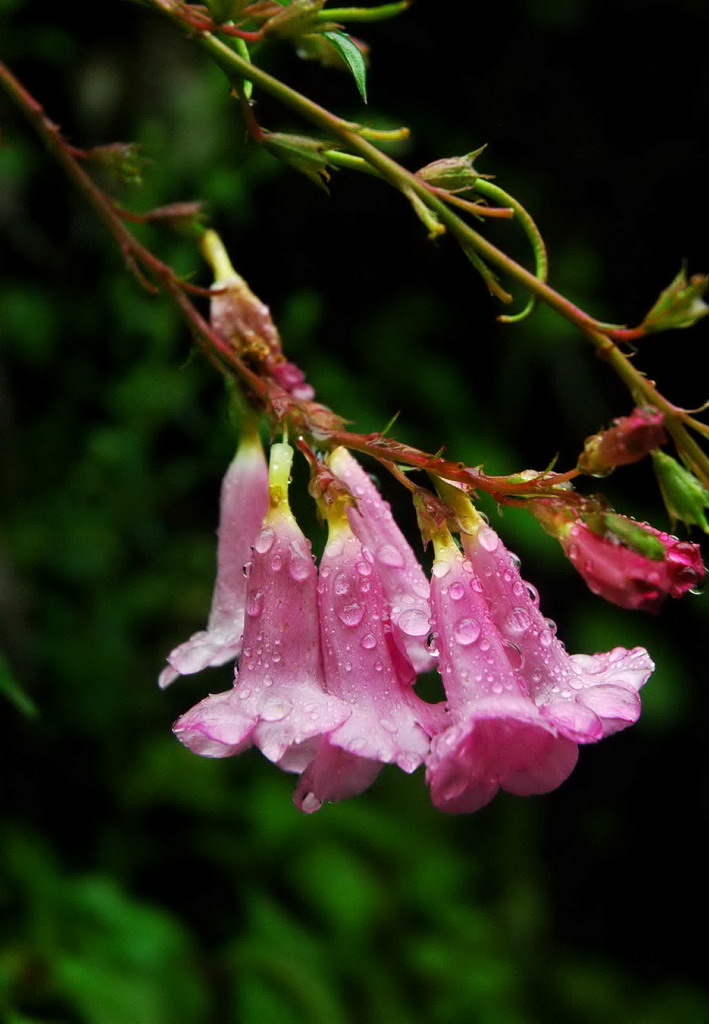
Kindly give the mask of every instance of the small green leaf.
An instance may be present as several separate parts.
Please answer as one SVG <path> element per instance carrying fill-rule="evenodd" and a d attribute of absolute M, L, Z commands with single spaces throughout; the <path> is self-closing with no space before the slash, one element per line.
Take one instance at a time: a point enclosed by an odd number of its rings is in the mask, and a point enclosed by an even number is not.
<path fill-rule="evenodd" d="M 345 62 L 352 73 L 363 101 L 367 103 L 366 76 L 366 67 L 363 55 L 356 43 L 345 32 L 326 32 L 322 34 L 337 51 Z"/>

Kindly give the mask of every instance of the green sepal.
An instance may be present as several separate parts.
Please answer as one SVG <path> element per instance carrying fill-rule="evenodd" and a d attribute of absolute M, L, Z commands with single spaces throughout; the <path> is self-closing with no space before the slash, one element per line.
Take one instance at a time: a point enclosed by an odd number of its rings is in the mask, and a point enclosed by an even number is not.
<path fill-rule="evenodd" d="M 303 174 L 319 187 L 327 192 L 327 183 L 330 178 L 329 167 L 334 166 L 327 156 L 327 149 L 332 148 L 332 144 L 317 140 L 310 137 L 274 132 L 264 132 L 262 144 L 275 156 Z"/>
<path fill-rule="evenodd" d="M 704 510 L 709 508 L 709 491 L 697 477 L 672 457 L 656 449 L 652 454 L 655 471 L 666 508 L 673 526 L 678 520 L 686 524 L 699 526 L 704 532 L 709 533 L 709 522 Z"/>
<path fill-rule="evenodd" d="M 655 303 L 642 322 L 642 326 L 649 334 L 671 329 L 690 328 L 700 319 L 709 314 L 709 305 L 701 298 L 709 287 L 709 275 L 697 274 L 688 279 L 684 266 L 667 288 L 663 290 Z"/>
<path fill-rule="evenodd" d="M 623 516 L 616 513 L 606 513 L 603 517 L 603 523 L 607 531 L 619 539 L 625 546 L 654 561 L 662 561 L 665 556 L 665 547 L 659 538 L 646 530 L 642 526 Z"/>

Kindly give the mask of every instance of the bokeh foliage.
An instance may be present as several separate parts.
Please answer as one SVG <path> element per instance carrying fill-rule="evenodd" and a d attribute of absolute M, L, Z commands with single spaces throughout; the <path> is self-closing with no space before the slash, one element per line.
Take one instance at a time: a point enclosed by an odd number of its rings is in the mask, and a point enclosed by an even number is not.
<path fill-rule="evenodd" d="M 707 889 L 700 836 L 707 817 L 707 600 L 693 597 L 655 621 L 607 607 L 587 593 L 552 542 L 515 510 L 497 521 L 573 651 L 646 643 L 658 664 L 638 727 L 584 753 L 573 777 L 556 793 L 526 802 L 503 796 L 473 818 L 449 819 L 432 812 L 421 779 L 386 770 L 368 795 L 304 818 L 289 804 L 291 781 L 253 752 L 233 761 L 206 762 L 184 751 L 169 734 L 171 720 L 206 692 L 228 686 L 228 670 L 183 681 L 161 695 L 154 682 L 167 650 L 203 623 L 211 591 L 217 485 L 234 443 L 221 384 L 190 348 L 188 336 L 165 301 L 141 294 L 98 225 L 3 100 L 0 200 L 5 259 L 0 289 L 0 597 L 1 631 L 0 1020 L 8 1024 L 220 1024 L 508 1024 L 709 1021 L 704 956 L 685 925 L 689 912 L 700 920 Z M 565 324 L 542 310 L 521 327 L 498 329 L 491 301 L 452 246 L 428 244 L 403 203 L 376 182 L 336 175 L 329 199 L 245 144 L 243 126 L 221 78 L 151 14 L 116 2 L 103 26 L 73 10 L 2 0 L 2 53 L 78 145 L 135 138 L 152 160 L 142 188 L 121 195 L 138 209 L 203 197 L 239 268 L 277 314 L 289 354 L 305 368 L 320 397 L 365 430 L 380 429 L 399 408 L 398 436 L 500 472 L 574 458 L 585 436 L 630 407 L 628 398 Z M 423 1 L 403 20 L 372 27 L 371 117 L 412 123 L 411 166 L 490 142 L 484 166 L 533 210 L 550 241 L 556 283 L 603 318 L 639 316 L 685 256 L 706 270 L 706 218 L 662 215 L 676 189 L 697 190 L 708 169 L 696 124 L 706 112 L 707 72 L 700 45 L 708 17 L 698 1 L 647 3 L 646 44 L 635 56 L 636 4 L 520 1 L 504 4 L 505 27 L 481 10 L 474 21 L 456 12 L 456 30 L 431 52 L 431 5 Z M 664 340 L 650 340 L 641 356 L 677 399 L 693 406 L 706 398 L 701 378 L 691 371 L 707 327 L 679 338 L 669 362 Z M 279 54 L 273 67 L 348 116 L 362 113 L 351 81 Z M 607 483 L 619 509 L 662 521 L 649 470 L 641 465 Z M 185 240 L 151 231 L 156 250 L 182 272 L 203 273 Z M 300 128 L 264 100 L 258 113 L 270 128 Z M 410 529 L 414 518 L 400 495 L 383 481 Z M 297 508 L 316 538 L 319 530 L 303 498 Z M 600 53 L 615 72 L 612 84 L 599 79 Z M 685 95 L 667 86 L 681 63 Z"/>

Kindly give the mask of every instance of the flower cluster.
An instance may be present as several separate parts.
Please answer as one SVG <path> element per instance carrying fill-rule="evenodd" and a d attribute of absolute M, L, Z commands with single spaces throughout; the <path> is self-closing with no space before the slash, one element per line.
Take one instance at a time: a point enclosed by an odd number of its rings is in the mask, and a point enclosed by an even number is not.
<path fill-rule="evenodd" d="M 333 450 L 327 469 L 336 485 L 320 504 L 328 525 L 328 539 L 318 566 L 289 506 L 288 488 L 294 450 L 284 442 L 271 445 L 269 468 L 256 433 L 246 434 L 222 488 L 217 580 L 208 627 L 172 652 L 160 680 L 163 687 L 180 675 L 238 658 L 233 688 L 205 698 L 174 723 L 175 736 L 193 752 L 210 757 L 230 756 L 255 746 L 281 769 L 299 775 L 293 799 L 304 812 L 364 791 L 387 763 L 410 773 L 423 764 L 435 807 L 448 812 L 471 812 L 487 804 L 500 788 L 520 796 L 548 792 L 567 778 L 576 763 L 579 744 L 594 742 L 636 721 L 640 710 L 638 692 L 654 668 L 646 650 L 616 648 L 600 655 L 569 655 L 539 608 L 538 594 L 520 575 L 517 561 L 459 488 L 439 482 L 451 517 L 420 516 L 423 532 L 433 543 L 435 556 L 429 581 L 372 480 L 346 448 Z M 438 668 L 446 701 L 427 703 L 415 690 L 417 675 Z M 450 532 L 453 525 L 460 534 L 460 546 Z"/>

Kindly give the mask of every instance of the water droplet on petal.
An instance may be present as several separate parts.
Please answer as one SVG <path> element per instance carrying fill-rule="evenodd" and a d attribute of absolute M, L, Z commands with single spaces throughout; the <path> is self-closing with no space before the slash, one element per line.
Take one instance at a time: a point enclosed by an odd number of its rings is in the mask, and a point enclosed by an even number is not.
<path fill-rule="evenodd" d="M 519 670 L 523 667 L 524 661 L 524 655 L 519 647 L 511 641 L 505 640 L 503 645 L 509 662 L 513 670 Z"/>
<path fill-rule="evenodd" d="M 377 557 L 381 563 L 387 566 L 395 568 L 402 568 L 405 564 L 405 559 L 403 555 L 397 548 L 390 544 L 385 544 L 377 550 Z"/>
<path fill-rule="evenodd" d="M 463 618 L 457 624 L 454 630 L 454 639 L 462 646 L 468 646 L 472 644 L 479 638 L 481 630 L 478 621 L 472 618 Z"/>
<path fill-rule="evenodd" d="M 275 698 L 265 702 L 260 716 L 263 721 L 270 722 L 275 722 L 284 719 L 292 711 L 292 703 L 288 700 L 284 698 Z"/>
<path fill-rule="evenodd" d="M 529 628 L 531 620 L 529 614 L 524 608 L 518 606 L 511 609 L 505 618 L 504 623 L 504 627 L 507 632 L 516 635 L 521 635 Z"/>
<path fill-rule="evenodd" d="M 293 555 L 289 561 L 288 571 L 291 578 L 297 582 L 301 582 L 306 579 L 310 575 L 312 563 L 301 556 Z"/>
<path fill-rule="evenodd" d="M 433 562 L 431 572 L 437 578 L 443 578 L 450 570 L 450 565 L 445 560 L 438 559 Z"/>
<path fill-rule="evenodd" d="M 273 529 L 269 527 L 265 527 L 261 531 L 256 540 L 254 547 L 258 553 L 263 554 L 269 550 L 273 544 L 275 537 L 275 533 Z"/>
<path fill-rule="evenodd" d="M 398 619 L 398 626 L 406 635 L 414 637 L 426 635 L 429 630 L 429 617 L 424 610 L 414 608 L 410 608 L 401 613 Z"/>
<path fill-rule="evenodd" d="M 357 562 L 355 567 L 358 573 L 362 576 L 369 576 L 372 570 L 370 562 L 362 560 Z"/>
<path fill-rule="evenodd" d="M 428 637 L 426 646 L 429 654 L 434 657 L 438 655 L 438 635 L 435 631 Z"/>
<path fill-rule="evenodd" d="M 340 572 L 335 576 L 334 583 L 334 590 L 337 595 L 342 595 L 348 592 L 350 585 L 348 577 L 344 572 Z"/>
<path fill-rule="evenodd" d="M 249 577 L 251 569 L 251 563 L 250 561 L 243 564 L 242 569 L 243 575 L 247 578 Z"/>
<path fill-rule="evenodd" d="M 363 649 L 369 650 L 373 649 L 376 645 L 376 639 L 373 633 L 368 633 L 361 639 L 361 645 Z"/>
<path fill-rule="evenodd" d="M 499 545 L 499 538 L 495 532 L 490 527 L 484 526 L 478 532 L 477 539 L 481 547 L 490 552 L 496 551 Z"/>
<path fill-rule="evenodd" d="M 313 813 L 320 809 L 322 803 L 313 792 L 308 792 L 303 798 L 301 802 L 301 809 L 306 813 Z"/>
<path fill-rule="evenodd" d="M 352 602 L 337 609 L 338 618 L 346 625 L 350 627 L 355 627 L 361 622 L 364 615 L 364 606 L 356 602 Z"/>
<path fill-rule="evenodd" d="M 534 585 L 524 580 L 524 585 L 526 588 L 530 599 L 535 607 L 539 607 L 539 595 L 538 591 Z"/>
<path fill-rule="evenodd" d="M 282 568 L 283 562 L 281 555 L 275 554 L 271 561 L 271 568 L 274 572 L 278 572 Z"/>
<path fill-rule="evenodd" d="M 251 617 L 255 618 L 261 614 L 263 603 L 263 595 L 261 591 L 250 592 L 247 599 L 246 608 L 247 614 Z"/>
<path fill-rule="evenodd" d="M 461 600 L 464 596 L 465 592 L 464 586 L 460 583 L 456 582 L 457 583 L 452 584 L 449 591 L 450 596 L 452 600 L 457 601 Z"/>

